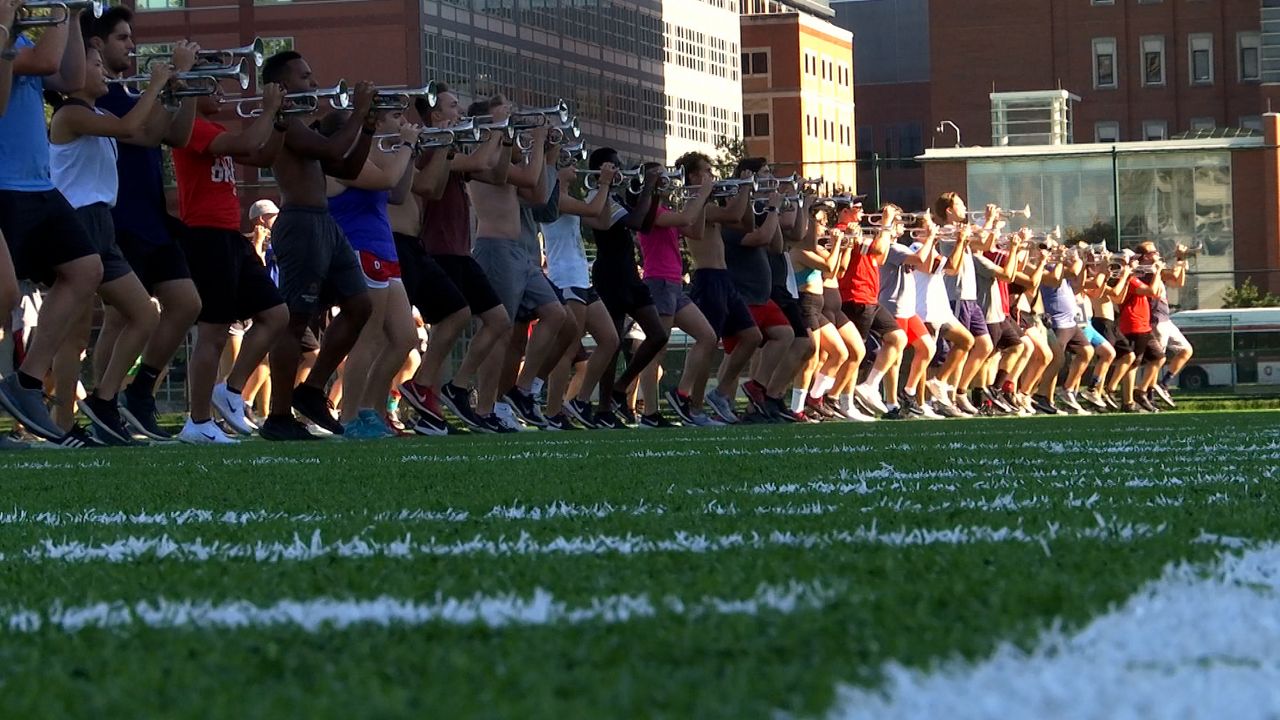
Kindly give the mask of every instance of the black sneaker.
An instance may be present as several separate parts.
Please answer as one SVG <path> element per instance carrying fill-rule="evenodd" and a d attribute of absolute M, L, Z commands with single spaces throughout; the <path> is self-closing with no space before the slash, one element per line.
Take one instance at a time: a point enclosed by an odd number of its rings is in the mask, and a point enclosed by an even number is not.
<path fill-rule="evenodd" d="M 1159 411 L 1146 394 L 1135 392 L 1134 397 L 1135 404 L 1147 413 L 1157 413 Z"/>
<path fill-rule="evenodd" d="M 1103 391 L 1099 391 L 1099 398 L 1113 411 L 1121 411 L 1121 406 L 1112 393 Z"/>
<path fill-rule="evenodd" d="M 1171 409 L 1175 409 L 1176 405 L 1166 385 L 1161 383 L 1158 383 L 1152 387 L 1156 398 L 1152 398 L 1153 402 L 1157 398 Z"/>
<path fill-rule="evenodd" d="M 662 429 L 678 427 L 677 425 L 669 421 L 660 413 L 652 413 L 654 414 L 644 415 L 639 418 L 639 428 L 644 429 Z"/>
<path fill-rule="evenodd" d="M 558 414 L 547 418 L 547 423 L 544 429 L 551 431 L 575 431 L 579 430 L 570 419 L 566 413 L 562 412 Z"/>
<path fill-rule="evenodd" d="M 473 429 L 480 429 L 482 422 L 480 417 L 471 407 L 470 392 L 466 389 L 455 385 L 451 382 L 441 385 L 440 399 L 456 416 Z"/>
<path fill-rule="evenodd" d="M 506 434 L 519 432 L 503 423 L 496 413 L 491 413 L 480 418 L 480 425 L 475 428 L 478 432 L 493 434 Z"/>
<path fill-rule="evenodd" d="M 613 410 L 604 410 L 595 414 L 595 427 L 599 429 L 624 429 L 627 427 Z"/>
<path fill-rule="evenodd" d="M 1133 403 L 1123 403 L 1120 407 L 1120 412 L 1128 414 L 1146 414 L 1148 411 Z"/>
<path fill-rule="evenodd" d="M 335 435 L 342 435 L 344 431 L 342 424 L 333 416 L 333 405 L 322 390 L 306 384 L 300 384 L 293 390 L 292 407 L 301 415 L 323 429 Z"/>
<path fill-rule="evenodd" d="M 565 411 L 568 415 L 588 429 L 593 429 L 597 428 L 597 420 L 590 403 L 581 401 L 575 398 L 566 403 L 565 407 Z"/>
<path fill-rule="evenodd" d="M 100 398 L 93 394 L 89 394 L 86 398 L 78 403 L 81 410 L 92 423 L 95 437 L 105 444 L 113 446 L 134 446 L 139 444 L 133 438 L 131 433 L 125 426 L 120 414 L 118 405 L 115 400 L 107 400 Z"/>
<path fill-rule="evenodd" d="M 1060 412 L 1046 396 L 1038 394 L 1032 396 L 1032 406 L 1038 413 L 1052 415 L 1056 415 Z"/>
<path fill-rule="evenodd" d="M 615 391 L 611 394 L 614 405 L 614 410 L 623 424 L 634 427 L 638 424 L 638 420 L 633 410 L 627 404 L 628 397 L 626 393 Z"/>
<path fill-rule="evenodd" d="M 540 428 L 545 427 L 547 422 L 535 398 L 530 394 L 523 391 L 517 387 L 513 387 L 505 393 L 505 398 L 520 420 L 529 425 Z"/>
<path fill-rule="evenodd" d="M 665 400 L 670 408 L 684 424 L 689 425 L 694 424 L 693 415 L 688 398 L 682 397 L 676 390 L 672 389 L 665 392 Z"/>
<path fill-rule="evenodd" d="M 915 397 L 904 392 L 899 395 L 900 410 L 910 417 L 923 417 L 925 414 L 923 407 L 917 402 Z"/>
<path fill-rule="evenodd" d="M 61 429 L 50 416 L 43 388 L 35 389 L 24 388 L 20 383 L 18 375 L 14 373 L 0 381 L 0 404 L 19 422 L 31 432 L 46 440 L 55 441 L 63 436 Z"/>
<path fill-rule="evenodd" d="M 1014 408 L 1004 402 L 1001 398 L 988 387 L 980 388 L 982 396 L 985 400 L 989 401 L 993 409 L 996 413 L 1008 415 L 1014 413 Z"/>
<path fill-rule="evenodd" d="M 51 444 L 55 447 L 71 449 L 93 449 L 106 447 L 106 445 L 88 434 L 81 426 L 77 425 Z"/>
<path fill-rule="evenodd" d="M 887 412 L 880 416 L 880 419 L 885 420 L 904 420 L 907 416 L 903 414 L 901 407 L 896 406 L 888 409 Z"/>
<path fill-rule="evenodd" d="M 317 441 L 323 439 L 310 433 L 302 423 L 295 419 L 291 414 L 287 416 L 268 416 L 260 426 L 259 434 L 264 440 L 275 441 Z"/>
<path fill-rule="evenodd" d="M 173 435 L 159 427 L 154 396 L 140 390 L 133 390 L 133 385 L 129 385 L 118 397 L 119 405 L 119 412 L 130 429 L 153 440 L 168 441 L 173 439 Z"/>
<path fill-rule="evenodd" d="M 420 435 L 437 437 L 448 436 L 450 428 L 446 421 L 435 416 L 434 413 L 426 412 L 428 413 L 417 413 L 417 419 L 412 428 L 413 432 Z"/>

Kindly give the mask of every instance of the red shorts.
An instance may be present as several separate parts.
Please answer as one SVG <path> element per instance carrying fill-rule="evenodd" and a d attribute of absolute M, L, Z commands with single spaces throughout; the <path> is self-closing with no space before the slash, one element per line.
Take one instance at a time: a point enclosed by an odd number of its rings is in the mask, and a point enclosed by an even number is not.
<path fill-rule="evenodd" d="M 920 338 L 930 334 L 922 320 L 917 316 L 913 316 L 909 318 L 895 318 L 898 327 L 906 333 L 909 345 L 914 343 Z"/>
<path fill-rule="evenodd" d="M 362 250 L 357 251 L 362 270 L 366 280 L 366 284 L 371 288 L 386 288 L 391 280 L 401 280 L 401 273 L 400 264 L 396 261 L 385 260 L 369 252 Z"/>
<path fill-rule="evenodd" d="M 748 306 L 751 315 L 756 324 L 763 332 L 769 328 L 780 326 L 791 326 L 790 321 L 780 307 L 772 300 L 768 300 L 766 303 Z"/>

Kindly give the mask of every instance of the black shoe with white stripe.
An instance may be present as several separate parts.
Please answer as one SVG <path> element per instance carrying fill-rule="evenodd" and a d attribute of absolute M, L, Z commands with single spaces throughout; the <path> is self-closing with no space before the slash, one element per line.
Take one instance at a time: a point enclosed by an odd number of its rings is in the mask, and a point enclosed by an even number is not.
<path fill-rule="evenodd" d="M 88 434 L 82 427 L 76 425 L 59 439 L 50 443 L 55 447 L 71 449 L 93 449 L 106 447 L 106 445 Z"/>

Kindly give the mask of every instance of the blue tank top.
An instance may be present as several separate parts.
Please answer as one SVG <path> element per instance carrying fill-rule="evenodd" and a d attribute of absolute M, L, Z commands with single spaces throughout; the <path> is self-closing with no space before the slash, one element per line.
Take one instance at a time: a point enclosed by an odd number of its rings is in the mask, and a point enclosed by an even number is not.
<path fill-rule="evenodd" d="M 53 190 L 55 186 L 50 173 L 49 143 L 45 122 L 42 77 L 15 75 L 12 80 L 10 100 L 6 113 L 0 117 L 0 190 L 35 192 Z M 25 36 L 19 36 L 14 45 L 20 50 L 34 46 Z"/>
<path fill-rule="evenodd" d="M 355 250 L 369 253 L 380 259 L 394 262 L 398 260 L 387 211 L 389 191 L 373 191 L 350 187 L 338 195 L 328 198 L 329 211 Z"/>
<path fill-rule="evenodd" d="M 822 279 L 822 271 L 817 268 L 801 268 L 795 270 L 794 275 L 798 287 L 804 287 L 812 283 L 821 283 Z"/>

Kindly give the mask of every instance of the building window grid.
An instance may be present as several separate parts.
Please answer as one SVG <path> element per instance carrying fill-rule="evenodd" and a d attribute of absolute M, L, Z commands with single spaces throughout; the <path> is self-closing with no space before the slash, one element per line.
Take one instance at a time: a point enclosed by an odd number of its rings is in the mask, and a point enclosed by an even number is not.
<path fill-rule="evenodd" d="M 1259 32 L 1243 32 L 1237 34 L 1237 47 L 1238 79 L 1242 82 L 1257 82 L 1261 80 L 1260 60 L 1261 50 L 1261 37 Z"/>
<path fill-rule="evenodd" d="M 1188 36 L 1189 74 L 1189 80 L 1192 85 L 1212 85 L 1214 80 L 1213 57 L 1213 39 L 1211 34 L 1194 34 Z"/>
<path fill-rule="evenodd" d="M 1144 86 L 1165 86 L 1165 38 L 1158 36 L 1149 36 L 1141 38 L 1141 61 L 1143 70 L 1142 81 Z"/>
<path fill-rule="evenodd" d="M 1117 69 L 1115 61 L 1116 49 L 1116 42 L 1114 38 L 1096 38 L 1092 41 L 1093 51 L 1093 62 L 1094 88 L 1099 89 L 1111 89 L 1117 87 Z"/>

